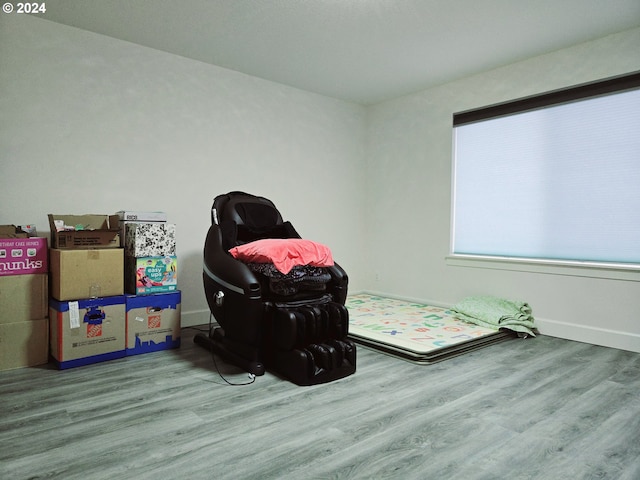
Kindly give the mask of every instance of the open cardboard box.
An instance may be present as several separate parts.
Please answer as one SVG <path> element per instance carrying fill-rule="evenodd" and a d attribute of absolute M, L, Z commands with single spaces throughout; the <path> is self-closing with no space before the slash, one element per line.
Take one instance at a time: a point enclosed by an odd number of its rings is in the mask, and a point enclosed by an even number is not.
<path fill-rule="evenodd" d="M 13 238 L 26 238 L 29 236 L 27 232 L 23 231 L 20 227 L 16 227 L 15 225 L 0 225 L 0 238 L 6 238 L 4 239 Z"/>
<path fill-rule="evenodd" d="M 65 215 L 49 214 L 48 216 L 51 235 L 51 247 L 62 249 L 105 248 L 116 248 L 120 246 L 119 215 Z M 65 228 L 67 227 L 74 228 L 73 230 Z"/>

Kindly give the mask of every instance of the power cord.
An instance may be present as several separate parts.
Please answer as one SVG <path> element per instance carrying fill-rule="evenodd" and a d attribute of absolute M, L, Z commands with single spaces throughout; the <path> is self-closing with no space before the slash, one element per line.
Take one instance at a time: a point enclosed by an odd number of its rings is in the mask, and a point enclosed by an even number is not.
<path fill-rule="evenodd" d="M 215 354 L 212 351 L 212 359 L 217 372 L 221 379 L 227 384 L 231 386 L 244 386 L 254 384 L 256 377 L 254 374 L 250 373 L 247 374 L 250 380 L 250 381 L 242 383 L 234 383 L 230 381 L 221 373 L 217 363 Z"/>

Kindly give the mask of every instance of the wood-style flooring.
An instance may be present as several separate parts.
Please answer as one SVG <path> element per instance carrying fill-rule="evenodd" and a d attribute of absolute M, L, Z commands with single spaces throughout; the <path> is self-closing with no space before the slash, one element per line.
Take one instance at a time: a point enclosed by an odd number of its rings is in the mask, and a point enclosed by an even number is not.
<path fill-rule="evenodd" d="M 64 371 L 47 366 L 0 372 L 0 479 L 15 480 L 40 479 L 88 480 L 97 479 L 384 479 L 640 479 L 640 354 L 547 337 L 509 340 L 432 365 L 415 365 L 359 346 L 357 374 L 332 383 L 303 388 L 268 373 L 246 386 L 229 386 L 219 375 L 210 354 L 192 343 L 195 329 L 183 329 L 181 349 L 152 353 Z M 218 359 L 219 370 L 232 383 L 248 383 L 248 376 Z"/>

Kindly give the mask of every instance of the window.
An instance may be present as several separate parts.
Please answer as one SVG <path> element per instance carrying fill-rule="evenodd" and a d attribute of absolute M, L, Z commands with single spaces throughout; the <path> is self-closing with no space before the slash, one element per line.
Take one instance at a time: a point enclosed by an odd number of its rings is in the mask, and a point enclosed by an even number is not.
<path fill-rule="evenodd" d="M 640 72 L 635 74 L 454 115 L 454 161 L 452 253 L 458 255 L 635 265 L 640 267 Z"/>

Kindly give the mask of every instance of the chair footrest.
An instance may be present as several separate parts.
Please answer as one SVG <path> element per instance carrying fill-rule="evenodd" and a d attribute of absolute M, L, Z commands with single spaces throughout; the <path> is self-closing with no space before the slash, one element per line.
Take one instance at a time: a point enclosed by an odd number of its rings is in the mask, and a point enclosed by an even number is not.
<path fill-rule="evenodd" d="M 349 339 L 344 340 L 335 340 L 322 344 L 311 344 L 302 349 L 280 350 L 275 351 L 273 357 L 273 364 L 268 367 L 281 374 L 296 384 L 305 386 L 325 383 L 345 377 L 354 373 L 356 369 L 356 345 Z"/>
<path fill-rule="evenodd" d="M 267 322 L 268 338 L 275 348 L 286 350 L 297 348 L 303 348 L 310 344 L 319 343 L 325 343 L 329 340 L 347 338 L 348 332 L 348 311 L 345 306 L 334 302 L 329 302 L 324 304 L 292 307 L 276 307 L 271 313 L 271 322 Z"/>

